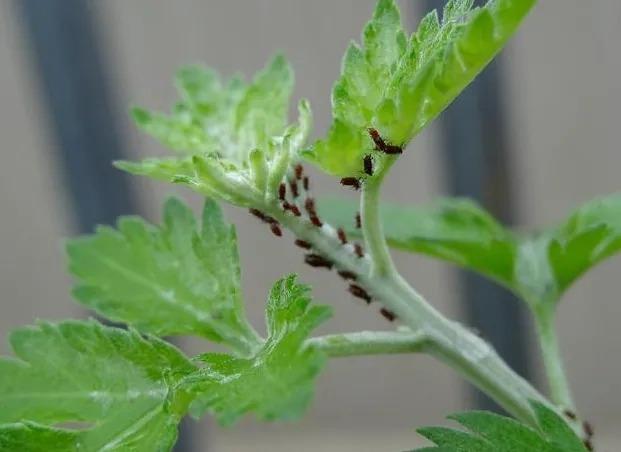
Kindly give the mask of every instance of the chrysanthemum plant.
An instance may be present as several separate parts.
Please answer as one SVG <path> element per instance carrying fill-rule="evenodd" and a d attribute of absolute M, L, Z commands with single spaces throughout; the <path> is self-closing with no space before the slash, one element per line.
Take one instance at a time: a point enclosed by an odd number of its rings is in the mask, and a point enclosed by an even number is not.
<path fill-rule="evenodd" d="M 430 427 L 418 431 L 435 445 L 423 450 L 498 452 L 520 451 L 573 452 L 592 450 L 592 429 L 575 407 L 562 365 L 554 327 L 554 311 L 563 293 L 583 272 L 621 249 L 621 196 L 615 195 L 590 202 L 576 210 L 564 223 L 540 233 L 526 235 L 510 232 L 472 201 L 448 199 L 425 208 L 380 205 L 380 189 L 394 162 L 408 157 L 408 144 L 439 115 L 500 51 L 534 5 L 535 0 L 492 0 L 483 7 L 473 7 L 472 0 L 450 0 L 441 14 L 431 11 L 410 36 L 404 32 L 395 0 L 380 0 L 362 35 L 362 44 L 351 43 L 332 93 L 333 121 L 326 138 L 307 144 L 312 115 L 307 101 L 300 101 L 298 122 L 288 124 L 287 115 L 293 83 L 292 70 L 283 56 L 276 56 L 249 84 L 238 77 L 225 82 L 212 70 L 194 66 L 180 70 L 175 81 L 181 98 L 168 115 L 135 109 L 132 114 L 139 127 L 175 152 L 169 158 L 115 163 L 122 170 L 188 187 L 206 197 L 201 221 L 180 200 L 167 201 L 160 226 L 135 217 L 122 217 L 115 228 L 99 227 L 94 234 L 68 242 L 69 269 L 75 277 L 74 298 L 99 315 L 128 328 L 107 327 L 93 320 L 38 324 L 16 330 L 9 337 L 15 356 L 0 358 L 0 451 L 163 451 L 172 449 L 182 417 L 212 414 L 225 425 L 251 413 L 264 421 L 295 420 L 302 415 L 312 399 L 314 380 L 330 359 L 359 355 L 425 353 L 443 362 L 496 401 L 511 417 L 477 411 L 451 415 L 460 428 Z M 439 258 L 486 275 L 523 298 L 535 318 L 550 394 L 542 393 L 507 366 L 490 345 L 467 328 L 441 314 L 400 275 L 391 258 L 389 247 Z M 312 303 L 310 289 L 291 274 L 276 282 L 267 297 L 265 338 L 258 334 L 245 316 L 235 229 L 224 221 L 218 202 L 245 208 L 274 234 L 299 247 L 308 265 L 331 270 L 343 280 L 347 290 L 386 318 L 389 329 L 314 336 L 313 329 L 330 318 L 331 308 Z M 342 184 L 360 191 L 360 203 L 314 200 L 305 161 L 340 179 Z M 189 358 L 162 337 L 196 336 L 227 348 L 227 353 L 207 353 Z"/>

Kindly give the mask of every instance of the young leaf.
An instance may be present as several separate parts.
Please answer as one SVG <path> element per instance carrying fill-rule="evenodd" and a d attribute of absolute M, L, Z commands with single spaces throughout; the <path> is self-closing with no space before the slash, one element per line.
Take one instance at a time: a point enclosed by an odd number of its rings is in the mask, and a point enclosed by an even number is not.
<path fill-rule="evenodd" d="M 443 110 L 449 105 L 452 101 L 498 53 L 534 4 L 536 0 L 491 0 L 485 7 L 472 9 L 473 0 L 452 0 L 447 3 L 441 22 L 434 10 L 421 21 L 418 30 L 407 39 L 401 27 L 399 12 L 394 0 L 379 0 L 373 18 L 366 26 L 362 36 L 363 48 L 351 43 L 343 61 L 341 77 L 334 86 L 332 97 L 334 121 L 326 139 L 317 142 L 305 155 L 317 163 L 326 171 L 335 175 L 348 176 L 360 174 L 363 156 L 373 151 L 374 145 L 367 132 L 370 127 L 377 129 L 386 142 L 403 147 Z"/>
<path fill-rule="evenodd" d="M 513 235 L 502 227 L 496 220 L 476 203 L 467 199 L 457 198 L 455 199 L 442 199 L 428 206 L 418 207 L 402 207 L 385 203 L 380 206 L 384 232 L 390 246 L 404 251 L 426 254 L 477 271 L 512 288 L 514 273 L 514 262 L 517 252 L 517 243 Z M 333 199 L 324 199 L 319 204 L 321 216 L 331 223 L 345 227 L 349 235 L 360 236 L 361 231 L 355 227 L 353 220 L 358 206 L 348 201 Z"/>
<path fill-rule="evenodd" d="M 15 331 L 11 335 L 10 340 L 17 359 L 6 357 L 0 359 L 0 441 L 10 444 L 22 444 L 21 448 L 11 450 L 35 450 L 42 441 L 63 445 L 74 444 L 64 450 L 133 450 L 138 451 L 169 450 L 176 439 L 177 425 L 189 402 L 188 395 L 177 389 L 181 379 L 195 370 L 194 366 L 174 347 L 156 338 L 142 336 L 136 332 L 103 326 L 93 321 L 67 321 L 59 324 L 44 323 Z M 53 426 L 62 423 L 85 423 L 87 427 L 72 431 L 56 430 L 23 421 Z"/>
<path fill-rule="evenodd" d="M 438 446 L 417 450 L 422 451 L 487 452 L 519 452 L 526 451 L 549 452 L 587 452 L 583 443 L 560 417 L 550 409 L 538 403 L 533 403 L 533 407 L 541 429 L 536 430 L 515 420 L 489 412 L 473 411 L 453 415 L 448 417 L 465 427 L 466 431 L 457 430 L 440 427 L 420 428 L 418 432 Z"/>
<path fill-rule="evenodd" d="M 142 331 L 162 336 L 187 334 L 199 335 L 214 341 L 227 343 L 241 351 L 247 351 L 256 345 L 257 337 L 245 318 L 240 285 L 240 272 L 235 229 L 224 222 L 220 208 L 214 201 L 207 200 L 204 207 L 202 228 L 199 232 L 192 211 L 177 199 L 170 199 L 165 205 L 162 226 L 153 226 L 136 217 L 124 217 L 119 220 L 117 229 L 100 226 L 95 234 L 69 241 L 67 248 L 70 261 L 70 270 L 79 279 L 73 293 L 80 302 L 112 320 L 126 323 Z"/>
<path fill-rule="evenodd" d="M 559 292 L 566 290 L 579 276 L 592 267 L 621 250 L 621 194 L 616 194 L 600 198 L 587 203 L 575 210 L 569 218 L 549 236 L 550 243 L 548 251 L 548 256 L 556 279 Z"/>
<path fill-rule="evenodd" d="M 176 82 L 181 98 L 169 116 L 134 108 L 133 117 L 138 126 L 180 155 L 176 157 L 159 159 L 147 159 L 141 162 L 115 161 L 116 166 L 131 173 L 169 182 L 181 183 L 207 196 L 224 200 L 232 204 L 246 207 L 266 196 L 275 197 L 275 191 L 303 145 L 311 127 L 312 115 L 307 101 L 300 101 L 298 124 L 287 127 L 288 108 L 293 84 L 292 70 L 285 58 L 279 55 L 248 84 L 235 76 L 226 86 L 214 72 L 198 66 L 187 67 L 178 72 Z"/>
<path fill-rule="evenodd" d="M 277 282 L 271 291 L 268 302 L 266 316 L 268 337 L 262 347 L 251 357 L 244 359 L 221 354 L 207 354 L 200 357 L 206 366 L 187 379 L 187 385 L 198 395 L 193 407 L 193 412 L 198 415 L 207 410 L 214 412 L 221 423 L 231 424 L 246 412 L 253 411 L 262 420 L 297 419 L 304 411 L 312 396 L 314 379 L 322 368 L 325 358 L 318 350 L 303 345 L 311 331 L 330 316 L 331 312 L 327 306 L 310 306 L 309 287 L 296 283 L 295 276 L 290 276 Z"/>

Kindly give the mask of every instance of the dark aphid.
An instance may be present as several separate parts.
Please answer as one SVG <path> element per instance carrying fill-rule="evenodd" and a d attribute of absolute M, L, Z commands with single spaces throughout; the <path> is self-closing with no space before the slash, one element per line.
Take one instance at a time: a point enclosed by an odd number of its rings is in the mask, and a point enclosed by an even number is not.
<path fill-rule="evenodd" d="M 298 207 L 294 204 L 292 204 L 286 201 L 284 201 L 282 205 L 283 209 L 291 212 L 296 216 L 301 216 L 301 213 Z"/>
<path fill-rule="evenodd" d="M 289 184 L 291 191 L 293 197 L 296 198 L 299 196 L 298 184 L 297 183 L 295 180 L 291 180 L 290 179 Z"/>
<path fill-rule="evenodd" d="M 296 216 L 298 217 L 301 216 L 301 212 L 299 208 L 295 205 L 290 205 L 290 206 L 289 210 Z"/>
<path fill-rule="evenodd" d="M 355 284 L 350 284 L 348 288 L 348 291 L 354 296 L 361 299 L 365 300 L 367 304 L 371 304 L 372 300 L 371 296 L 361 287 Z"/>
<path fill-rule="evenodd" d="M 583 424 L 583 429 L 588 438 L 592 438 L 594 434 L 594 430 L 592 425 L 587 421 L 584 421 Z"/>
<path fill-rule="evenodd" d="M 250 213 L 264 222 L 268 222 L 268 217 L 262 212 L 257 209 L 253 208 L 250 208 L 249 211 Z"/>
<path fill-rule="evenodd" d="M 391 322 L 395 321 L 396 317 L 396 314 L 389 310 L 385 308 L 381 308 L 379 312 L 380 312 L 381 315 L 389 321 Z"/>
<path fill-rule="evenodd" d="M 326 259 L 322 256 L 317 254 L 306 254 L 305 257 L 305 263 L 313 267 L 321 267 L 329 269 L 333 268 L 333 263 Z"/>
<path fill-rule="evenodd" d="M 355 273 L 345 270 L 340 270 L 336 273 L 344 279 L 347 280 L 351 280 L 355 281 L 357 279 L 357 275 Z"/>
<path fill-rule="evenodd" d="M 402 154 L 404 152 L 403 151 L 402 147 L 393 145 L 386 145 L 384 149 L 382 150 L 385 154 L 392 155 Z"/>
<path fill-rule="evenodd" d="M 345 177 L 341 179 L 340 183 L 344 186 L 349 186 L 355 189 L 355 190 L 359 190 L 360 188 L 360 182 L 357 178 L 353 177 Z"/>
<path fill-rule="evenodd" d="M 283 183 L 282 182 L 279 186 L 279 190 L 278 195 L 279 193 L 279 198 L 281 201 L 285 201 L 286 195 L 286 185 Z"/>
<path fill-rule="evenodd" d="M 311 243 L 305 241 L 300 239 L 296 239 L 294 243 L 297 246 L 304 249 L 311 249 L 312 247 Z"/>
<path fill-rule="evenodd" d="M 313 225 L 320 228 L 324 225 L 323 224 L 322 222 L 316 214 L 312 214 L 311 216 L 310 214 L 310 220 Z"/>
<path fill-rule="evenodd" d="M 356 255 L 360 258 L 364 257 L 364 251 L 361 245 L 357 243 L 355 243 L 354 246 L 354 250 Z"/>
<path fill-rule="evenodd" d="M 386 147 L 386 144 L 382 138 L 377 130 L 373 128 L 369 128 L 368 131 L 371 138 L 374 142 L 377 150 L 379 150 L 383 152 L 385 147 Z"/>
<path fill-rule="evenodd" d="M 252 208 L 248 210 L 250 213 L 258 218 L 262 221 L 269 224 L 278 224 L 277 220 L 270 216 L 266 215 L 262 212 L 257 209 Z"/>
<path fill-rule="evenodd" d="M 364 171 L 367 175 L 372 176 L 374 172 L 373 169 L 373 161 L 371 155 L 366 155 L 363 160 L 364 170 Z"/>
<path fill-rule="evenodd" d="M 587 439 L 583 441 L 585 448 L 589 451 L 594 451 L 594 447 L 590 439 Z"/>
<path fill-rule="evenodd" d="M 337 230 L 337 235 L 342 244 L 346 244 L 348 243 L 345 231 L 341 228 L 339 227 Z"/>
<path fill-rule="evenodd" d="M 382 139 L 378 131 L 373 128 L 369 128 L 368 131 L 370 136 L 374 142 L 377 150 L 390 155 L 399 154 L 403 153 L 402 147 L 388 144 Z"/>
<path fill-rule="evenodd" d="M 314 199 L 310 198 L 305 199 L 305 209 L 309 215 L 309 216 L 313 216 L 314 214 L 316 217 L 315 203 Z"/>
<path fill-rule="evenodd" d="M 305 191 L 309 191 L 310 184 L 309 183 L 309 178 L 308 176 L 304 176 L 303 179 L 303 187 Z"/>
<path fill-rule="evenodd" d="M 577 415 L 572 411 L 568 410 L 564 410 L 564 412 L 563 412 L 566 417 L 572 420 L 576 420 L 577 419 Z"/>
<path fill-rule="evenodd" d="M 303 175 L 303 170 L 304 172 L 303 166 L 300 164 L 296 164 L 294 168 L 295 176 L 297 180 L 301 180 Z"/>
<path fill-rule="evenodd" d="M 270 228 L 273 234 L 279 237 L 283 236 L 282 235 L 282 231 L 280 227 L 277 223 L 271 223 L 270 226 Z"/>
<path fill-rule="evenodd" d="M 356 212 L 355 220 L 356 228 L 360 229 L 362 225 L 361 218 L 361 216 L 359 212 L 357 214 Z"/>

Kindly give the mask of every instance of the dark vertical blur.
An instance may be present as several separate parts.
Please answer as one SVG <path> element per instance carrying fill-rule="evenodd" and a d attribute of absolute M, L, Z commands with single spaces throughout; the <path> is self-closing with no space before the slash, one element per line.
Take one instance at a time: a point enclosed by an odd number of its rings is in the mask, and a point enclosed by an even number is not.
<path fill-rule="evenodd" d="M 507 118 L 505 107 L 503 68 L 504 57 L 500 56 L 492 62 L 440 117 L 439 125 L 443 164 L 450 193 L 456 196 L 464 196 L 475 199 L 505 224 L 512 224 L 515 217 L 514 193 L 512 192 L 514 175 L 511 171 L 511 150 L 506 136 Z M 522 302 L 505 289 L 486 279 L 470 272 L 460 271 L 459 276 L 461 295 L 467 323 L 480 331 L 482 335 L 492 343 L 502 357 L 522 376 L 528 377 L 529 367 L 526 327 L 526 311 Z M 478 390 L 473 394 L 477 408 L 498 410 L 498 406 Z M 423 4 L 424 11 L 442 7 L 445 1 L 425 0 Z"/>
<path fill-rule="evenodd" d="M 97 23 L 92 3 L 82 0 L 16 0 L 15 5 L 21 19 L 41 86 L 41 91 L 47 110 L 59 168 L 63 173 L 69 197 L 73 204 L 77 229 L 83 232 L 91 231 L 96 224 L 113 223 L 119 214 L 135 213 L 138 207 L 126 175 L 112 167 L 111 162 L 125 155 L 125 147 L 119 130 L 117 117 L 123 113 L 115 104 L 106 69 L 108 65 L 97 31 Z"/>
<path fill-rule="evenodd" d="M 125 114 L 125 108 L 116 104 L 107 69 L 109 65 L 98 31 L 95 3 L 82 0 L 15 0 L 15 6 L 29 44 L 48 114 L 59 168 L 62 172 L 68 196 L 73 205 L 75 225 L 80 232 L 90 232 L 98 224 L 113 224 L 118 216 L 138 212 L 139 206 L 126 174 L 113 168 L 111 161 L 126 157 L 126 148 L 117 118 Z M 175 450 L 181 452 L 190 452 L 189 425 L 184 423 L 181 428 L 180 437 Z"/>

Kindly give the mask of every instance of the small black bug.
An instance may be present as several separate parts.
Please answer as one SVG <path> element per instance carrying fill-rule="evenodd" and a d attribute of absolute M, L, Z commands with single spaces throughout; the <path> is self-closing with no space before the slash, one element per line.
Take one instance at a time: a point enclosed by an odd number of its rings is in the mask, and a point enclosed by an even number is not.
<path fill-rule="evenodd" d="M 345 177 L 341 179 L 340 183 L 344 186 L 348 186 L 354 188 L 355 190 L 359 190 L 360 188 L 360 182 L 357 178 L 353 177 Z"/>

